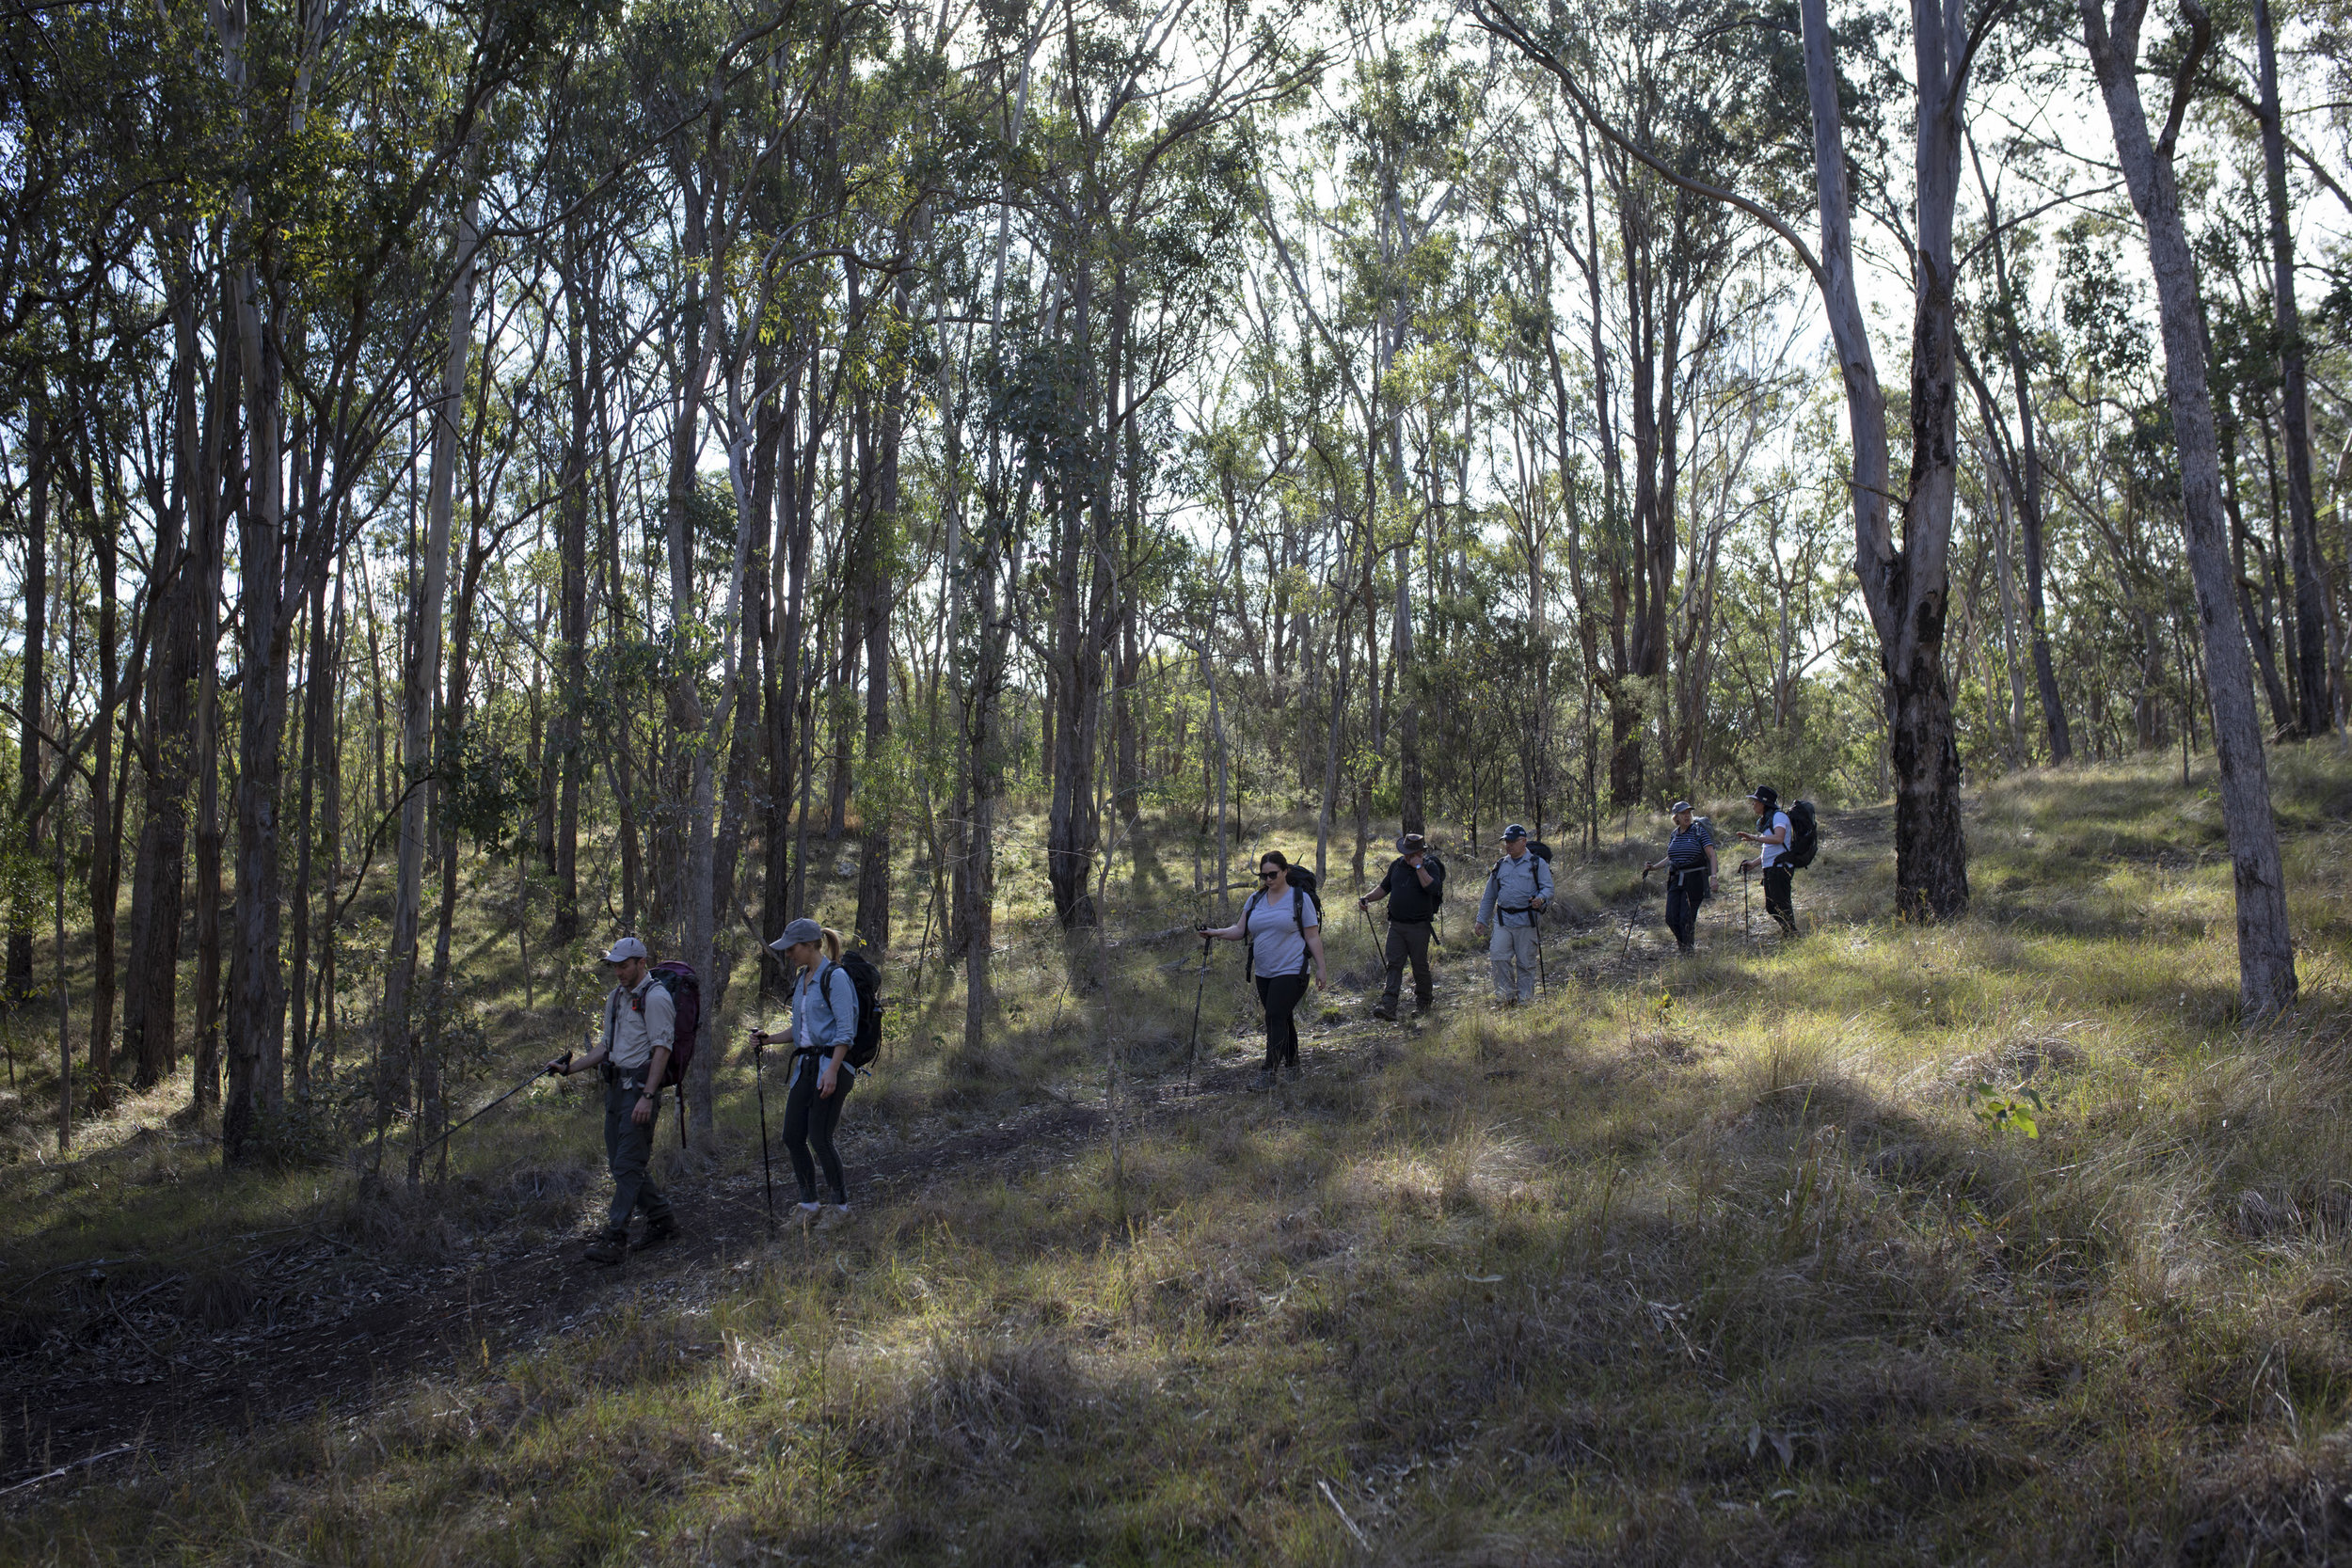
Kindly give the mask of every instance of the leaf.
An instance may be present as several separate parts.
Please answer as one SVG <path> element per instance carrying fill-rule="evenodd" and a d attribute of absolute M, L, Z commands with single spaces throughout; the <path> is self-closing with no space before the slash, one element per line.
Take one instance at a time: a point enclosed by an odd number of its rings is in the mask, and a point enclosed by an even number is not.
<path fill-rule="evenodd" d="M 1746 1440 L 1747 1451 L 1750 1458 L 1756 1457 L 1759 1448 L 1762 1436 L 1760 1423 L 1752 1422 Z"/>

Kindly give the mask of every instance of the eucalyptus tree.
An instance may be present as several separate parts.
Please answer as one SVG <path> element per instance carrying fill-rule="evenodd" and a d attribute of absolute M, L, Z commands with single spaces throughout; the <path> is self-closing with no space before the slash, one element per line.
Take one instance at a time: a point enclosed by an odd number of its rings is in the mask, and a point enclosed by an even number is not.
<path fill-rule="evenodd" d="M 1914 207 L 1904 239 L 1914 290 L 1909 405 L 1911 438 L 1905 495 L 1895 496 L 1885 401 L 1861 302 L 1852 243 L 1854 168 L 1848 156 L 1848 113 L 1859 97 L 1839 69 L 1840 38 L 1830 27 L 1825 0 L 1802 0 L 1795 50 L 1785 19 L 1736 18 L 1677 61 L 1684 72 L 1705 66 L 1754 87 L 1748 112 L 1760 127 L 1789 123 L 1801 84 L 1811 124 L 1812 182 L 1821 233 L 1818 254 L 1785 216 L 1802 187 L 1795 172 L 1770 155 L 1772 137 L 1759 136 L 1751 166 L 1757 195 L 1687 171 L 1661 151 L 1650 127 L 1616 117 L 1590 87 L 1579 55 L 1567 49 L 1560 17 L 1540 29 L 1495 0 L 1472 0 L 1480 22 L 1552 74 L 1593 134 L 1677 190 L 1737 209 L 1775 234 L 1810 275 L 1820 293 L 1847 395 L 1852 458 L 1851 483 L 1861 593 L 1879 640 L 1896 799 L 1897 900 L 1908 918 L 1955 916 L 1967 903 L 1966 852 L 1960 810 L 1960 769 L 1943 649 L 1947 592 L 1947 567 L 1957 471 L 1957 292 L 1952 238 L 1969 76 L 1985 38 L 2004 13 L 1994 6 L 1971 24 L 1962 0 L 1915 0 L 1913 8 Z"/>
<path fill-rule="evenodd" d="M 1095 785 L 1106 665 L 1136 565 L 1122 546 L 1121 456 L 1139 413 L 1202 351 L 1219 294 L 1239 259 L 1238 232 L 1246 210 L 1240 120 L 1288 97 L 1307 73 L 1278 32 L 1240 8 L 1198 10 L 1184 0 L 1151 16 L 1070 16 L 1034 116 L 1038 173 L 1024 191 L 1031 244 L 1043 266 L 1044 314 L 1033 349 L 1035 384 L 1054 400 L 1036 406 L 1025 438 L 1051 542 L 1028 637 L 1050 672 L 1053 738 L 1047 858 L 1056 911 L 1065 927 L 1092 927 L 1099 917 L 1090 892 L 1102 834 Z M 1170 50 L 1181 37 L 1189 62 L 1184 81 L 1163 80 Z"/>
<path fill-rule="evenodd" d="M 2148 17 L 2147 0 L 2078 0 L 2082 31 L 2133 204 L 2143 221 L 2155 287 L 2173 443 L 2179 465 L 2183 528 L 2202 640 L 2224 822 L 2232 859 L 2238 930 L 2240 1011 L 2249 1022 L 2268 1019 L 2293 1004 L 2296 982 L 2283 878 L 2260 724 L 2254 713 L 2249 656 L 2232 574 L 2198 276 L 2173 160 L 2197 67 L 2211 43 L 2211 20 L 2198 0 L 2185 0 L 2185 37 L 2171 41 L 2179 62 L 2161 132 L 2153 133 L 2141 95 L 2141 33 Z"/>

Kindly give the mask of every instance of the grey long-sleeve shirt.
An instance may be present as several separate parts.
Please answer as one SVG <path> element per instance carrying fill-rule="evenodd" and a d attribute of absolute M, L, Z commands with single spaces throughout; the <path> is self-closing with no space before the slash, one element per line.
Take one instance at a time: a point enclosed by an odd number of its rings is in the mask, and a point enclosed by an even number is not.
<path fill-rule="evenodd" d="M 1486 880 L 1478 916 L 1478 925 L 1521 927 L 1535 924 L 1535 916 L 1523 911 L 1529 904 L 1550 899 L 1554 887 L 1548 863 L 1531 851 L 1515 859 L 1506 853 Z"/>

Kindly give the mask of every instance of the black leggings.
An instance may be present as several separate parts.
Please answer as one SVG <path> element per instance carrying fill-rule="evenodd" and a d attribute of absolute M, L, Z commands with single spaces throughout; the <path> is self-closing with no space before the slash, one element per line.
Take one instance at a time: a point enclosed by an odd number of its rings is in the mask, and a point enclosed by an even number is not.
<path fill-rule="evenodd" d="M 834 1203 L 846 1205 L 848 1201 L 841 1164 L 833 1139 L 844 1102 L 855 1081 L 855 1073 L 845 1065 L 836 1070 L 835 1091 L 829 1097 L 820 1097 L 817 1090 L 823 1056 L 816 1053 L 801 1053 L 794 1056 L 782 1135 L 795 1170 L 803 1204 L 818 1201 L 815 1169 L 809 1145 L 814 1142 L 817 1162 L 820 1162 Z"/>
<path fill-rule="evenodd" d="M 1307 990 L 1309 976 L 1304 973 L 1279 976 L 1257 976 L 1255 983 L 1264 1006 L 1267 1037 L 1265 1070 L 1272 1071 L 1285 1063 L 1295 1064 L 1298 1056 L 1298 1042 L 1294 1012 Z"/>

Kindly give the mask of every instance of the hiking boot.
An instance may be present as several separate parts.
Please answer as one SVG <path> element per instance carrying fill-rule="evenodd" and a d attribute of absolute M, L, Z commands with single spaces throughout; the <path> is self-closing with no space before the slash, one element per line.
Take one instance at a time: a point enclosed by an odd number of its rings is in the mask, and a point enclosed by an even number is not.
<path fill-rule="evenodd" d="M 850 1207 L 846 1204 L 825 1206 L 814 1225 L 818 1231 L 828 1231 L 846 1226 L 852 1216 Z"/>
<path fill-rule="evenodd" d="M 624 1259 L 628 1249 L 628 1231 L 608 1229 L 585 1249 L 583 1256 L 587 1261 L 602 1265 L 616 1265 Z"/>
<path fill-rule="evenodd" d="M 1296 1083 L 1301 1077 L 1301 1069 L 1297 1060 L 1293 1059 L 1284 1063 L 1281 1070 L 1283 1078 L 1290 1082 Z"/>
<path fill-rule="evenodd" d="M 1277 1081 L 1277 1076 L 1274 1069 L 1268 1068 L 1261 1069 L 1250 1086 L 1252 1092 L 1259 1092 L 1268 1090 L 1274 1087 Z"/>
<path fill-rule="evenodd" d="M 1424 1000 L 1417 1003 L 1413 1010 L 1413 1016 L 1417 1019 L 1424 1017 L 1432 1011 L 1434 1003 Z"/>
<path fill-rule="evenodd" d="M 1388 1022 L 1397 1022 L 1397 1014 L 1392 1005 L 1382 1003 L 1374 1006 L 1371 1010 L 1371 1016 Z"/>
<path fill-rule="evenodd" d="M 674 1217 L 666 1217 L 649 1222 L 643 1236 L 631 1243 L 631 1250 L 640 1250 L 656 1246 L 670 1241 L 679 1234 L 679 1228 Z"/>

